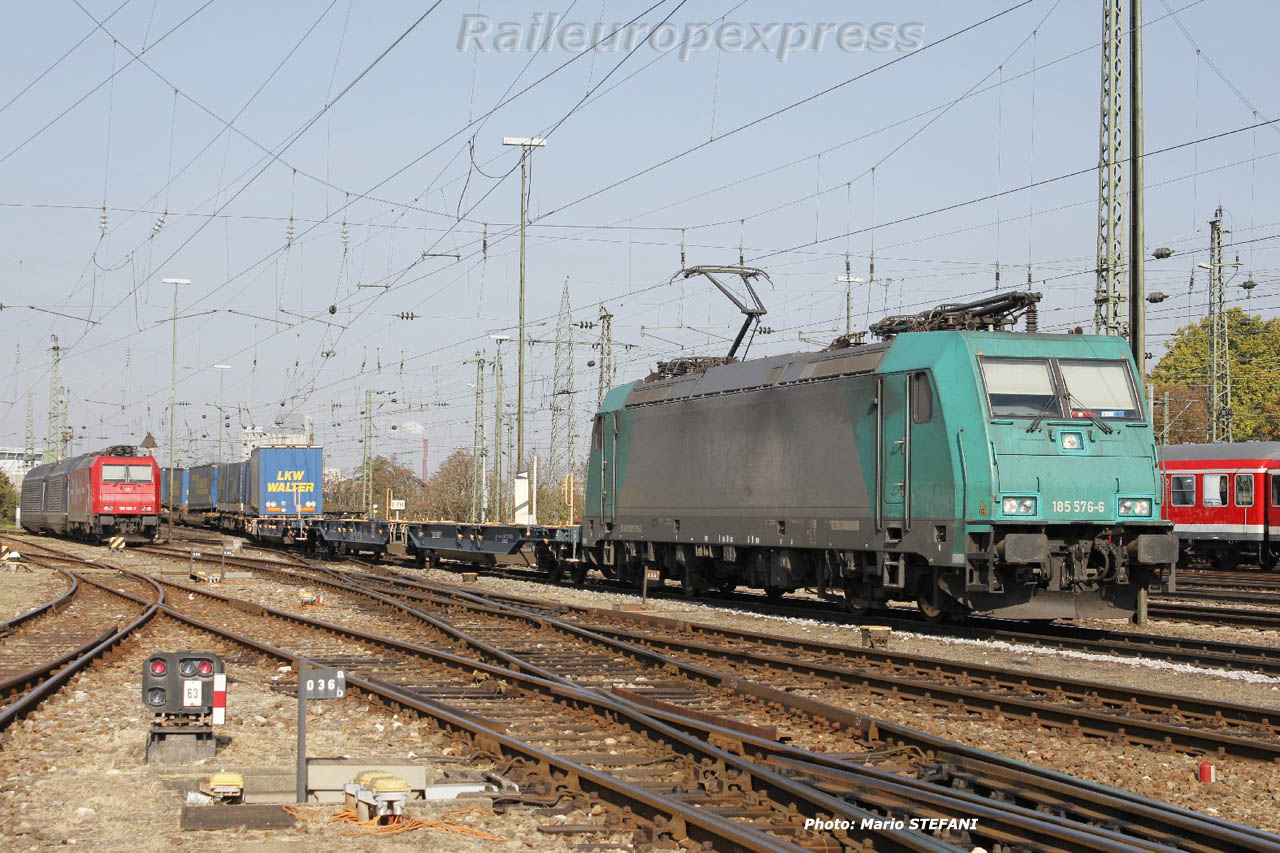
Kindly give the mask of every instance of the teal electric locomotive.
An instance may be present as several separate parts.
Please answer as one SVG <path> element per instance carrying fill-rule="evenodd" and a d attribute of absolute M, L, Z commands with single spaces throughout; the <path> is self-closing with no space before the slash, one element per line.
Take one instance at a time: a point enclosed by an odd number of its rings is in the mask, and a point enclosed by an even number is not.
<path fill-rule="evenodd" d="M 1012 293 L 981 301 L 883 321 L 871 329 L 886 341 L 868 345 L 841 338 L 826 350 L 739 361 L 728 358 L 685 359 L 660 365 L 657 374 L 610 390 L 594 419 L 582 529 L 583 555 L 608 576 L 637 581 L 647 568 L 680 581 L 689 594 L 744 585 L 778 595 L 804 587 L 843 591 L 851 609 L 862 610 L 898 600 L 915 601 L 928 617 L 973 612 L 1020 618 L 1119 616 L 1133 610 L 1139 589 L 1171 584 L 1179 546 L 1161 512 L 1162 495 L 1153 432 L 1127 343 L 1119 337 L 1002 331 L 1035 304 L 1038 294 Z"/>

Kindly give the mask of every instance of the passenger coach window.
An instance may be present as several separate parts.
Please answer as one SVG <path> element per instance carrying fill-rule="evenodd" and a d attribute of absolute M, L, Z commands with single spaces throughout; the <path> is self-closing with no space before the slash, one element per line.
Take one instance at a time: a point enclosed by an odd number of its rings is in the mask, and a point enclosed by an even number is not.
<path fill-rule="evenodd" d="M 1140 418 L 1142 413 L 1129 380 L 1130 373 L 1127 362 L 1117 361 L 1060 361 L 1058 366 L 1071 398 L 1070 404 L 1072 415 L 1094 416 L 1107 419 Z"/>
<path fill-rule="evenodd" d="M 1175 506 L 1195 506 L 1195 477 L 1190 475 L 1176 475 L 1171 477 L 1171 503 Z"/>
<path fill-rule="evenodd" d="M 1061 410 L 1047 362 L 1042 360 L 982 359 L 980 362 L 992 416 L 1061 416 Z"/>
<path fill-rule="evenodd" d="M 1271 507 L 1280 507 L 1280 475 L 1271 474 Z"/>
<path fill-rule="evenodd" d="M 1235 475 L 1235 505 L 1239 507 L 1248 507 L 1253 505 L 1254 501 L 1254 478 L 1252 474 Z"/>
<path fill-rule="evenodd" d="M 127 466 L 123 465 L 114 465 L 104 464 L 102 467 L 102 480 L 108 482 L 127 482 Z"/>
<path fill-rule="evenodd" d="M 913 422 L 918 423 L 927 423 L 931 421 L 933 399 L 929 381 L 928 374 L 921 372 L 913 375 Z"/>
<path fill-rule="evenodd" d="M 1228 476 L 1220 474 L 1203 475 L 1204 506 L 1226 506 L 1228 502 Z"/>

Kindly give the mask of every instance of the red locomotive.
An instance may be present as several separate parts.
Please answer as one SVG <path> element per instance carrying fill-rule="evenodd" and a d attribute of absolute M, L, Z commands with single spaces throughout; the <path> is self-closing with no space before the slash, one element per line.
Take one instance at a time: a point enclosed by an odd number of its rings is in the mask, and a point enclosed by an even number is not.
<path fill-rule="evenodd" d="M 20 503 L 22 528 L 34 533 L 48 533 L 95 540 L 122 535 L 129 542 L 149 542 L 154 540 L 159 524 L 159 468 L 153 458 L 139 454 L 133 446 L 113 446 L 104 450 L 37 466 L 27 473 L 23 481 Z"/>
<path fill-rule="evenodd" d="M 1216 569 L 1229 570 L 1244 562 L 1258 565 L 1267 570 L 1275 569 L 1280 554 L 1280 442 L 1249 442 L 1226 444 L 1189 444 L 1160 447 L 1167 519 L 1173 521 L 1185 558 L 1210 560 Z"/>

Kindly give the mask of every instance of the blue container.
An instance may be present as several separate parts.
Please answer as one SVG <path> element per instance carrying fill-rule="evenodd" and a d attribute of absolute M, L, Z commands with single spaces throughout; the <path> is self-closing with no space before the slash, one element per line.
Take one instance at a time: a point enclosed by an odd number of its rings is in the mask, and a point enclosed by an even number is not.
<path fill-rule="evenodd" d="M 234 513 L 244 513 L 247 494 L 247 478 L 245 474 L 248 467 L 248 461 L 244 462 L 223 463 L 218 466 L 217 484 L 217 498 L 216 505 L 219 512 Z"/>
<path fill-rule="evenodd" d="M 215 509 L 217 504 L 217 494 L 218 466 L 213 463 L 194 467 L 188 470 L 186 503 L 189 510 L 195 512 L 201 512 Z"/>
<path fill-rule="evenodd" d="M 248 490 L 246 510 L 250 515 L 265 516 L 320 516 L 323 512 L 323 449 L 319 447 L 264 447 L 254 449 L 247 464 L 246 486 Z"/>
<path fill-rule="evenodd" d="M 175 488 L 178 492 L 178 509 L 185 509 L 188 501 L 189 487 L 189 470 L 184 468 L 178 469 L 163 468 L 161 476 L 161 503 L 163 507 L 170 508 L 169 492 L 171 473 Z"/>

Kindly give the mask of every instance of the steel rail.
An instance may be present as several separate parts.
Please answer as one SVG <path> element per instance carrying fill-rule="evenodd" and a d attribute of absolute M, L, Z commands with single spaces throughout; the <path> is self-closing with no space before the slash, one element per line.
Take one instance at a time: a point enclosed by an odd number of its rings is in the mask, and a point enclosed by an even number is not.
<path fill-rule="evenodd" d="M 1027 765 L 907 729 L 899 727 L 896 732 L 904 743 L 915 737 L 928 748 L 946 756 L 945 767 L 955 758 L 985 768 L 986 775 L 1013 773 L 1017 778 L 1016 784 L 992 784 L 1006 795 L 1022 793 L 1035 786 L 1037 776 L 1042 777 L 1051 800 L 1058 803 L 1075 798 L 1083 802 L 1083 810 L 1095 820 L 1115 822 L 1137 814 L 1150 825 L 1154 836 L 1165 839 L 1201 839 L 1205 850 L 1216 850 L 1238 844 L 1245 846 L 1261 844 L 1264 849 L 1277 840 L 1272 835 L 1151 800 Z M 850 716 L 855 718 L 854 726 L 869 726 L 872 733 L 878 727 L 885 731 L 893 730 L 892 726 L 809 700 L 799 702 L 791 694 L 767 688 L 769 693 L 761 694 L 771 702 L 789 707 L 806 709 L 809 713 L 849 725 Z M 662 657 L 657 661 L 668 667 L 674 665 L 688 672 L 696 672 L 678 660 Z M 462 597 L 477 599 L 483 598 L 458 589 Z M 725 674 L 707 671 L 716 678 L 725 679 Z M 516 663 L 517 668 L 531 669 L 528 664 Z M 624 646 L 632 652 L 643 651 Z"/>
<path fill-rule="evenodd" d="M 46 613 L 56 613 L 76 595 L 79 590 L 79 583 L 72 573 L 60 568 L 54 568 L 70 581 L 69 588 L 53 599 L 37 606 L 9 620 L 0 623 L 0 638 L 7 637 L 19 626 Z"/>
<path fill-rule="evenodd" d="M 670 814 L 669 824 L 697 824 L 715 837 L 702 839 L 743 845 L 741 849 L 792 849 L 764 835 L 715 815 L 705 808 L 692 808 L 673 799 L 614 779 L 609 775 L 513 739 L 500 730 L 483 725 L 474 716 L 457 713 L 441 702 L 425 702 L 407 689 L 348 672 L 347 683 L 430 716 L 451 727 L 473 733 L 490 745 L 534 762 L 547 762 L 559 768 L 567 779 L 577 779 L 631 798 L 637 813 Z M 805 805 L 814 817 L 842 817 L 857 826 L 863 818 L 875 819 L 879 816 L 798 783 L 628 709 L 623 702 L 608 703 L 583 691 L 566 692 L 564 684 L 547 684 L 557 695 L 575 702 L 588 702 L 654 731 L 659 738 L 677 741 L 682 747 L 735 770 L 743 780 L 752 780 L 783 801 Z M 249 603 L 169 580 L 160 580 L 161 585 L 209 598 L 246 612 L 260 614 L 432 660 L 448 663 L 463 671 L 474 671 L 482 662 L 386 637 Z M 307 659 L 282 648 L 224 629 L 185 613 L 173 605 L 165 605 L 165 614 L 298 665 Z M 886 830 L 875 832 L 876 850 L 956 850 L 954 846 L 917 833 Z M 526 684 L 532 683 L 516 672 L 495 667 L 485 668 L 496 676 Z"/>
<path fill-rule="evenodd" d="M 155 590 L 157 598 L 149 602 L 114 589 L 91 578 L 77 574 L 78 581 L 91 584 L 112 593 L 141 604 L 144 608 L 140 615 L 122 628 L 118 627 L 96 640 L 81 646 L 74 657 L 64 656 L 46 666 L 47 676 L 18 699 L 0 712 L 0 731 L 7 729 L 9 725 L 29 713 L 54 694 L 75 675 L 84 670 L 103 654 L 117 645 L 153 619 L 163 605 L 164 592 L 153 580 L 145 579 Z"/>
<path fill-rule="evenodd" d="M 892 789 L 887 793 L 882 792 L 876 802 L 882 809 L 912 812 L 920 817 L 935 817 L 944 813 L 937 811 L 944 803 L 952 803 L 946 817 L 972 813 L 974 801 L 982 804 L 982 813 L 992 819 L 983 823 L 984 837 L 997 844 L 1018 840 L 1058 838 L 1056 849 L 1129 849 L 1137 845 L 1149 849 L 1163 849 L 1165 844 L 1153 842 L 1139 843 L 1138 839 L 1064 818 L 1049 818 L 1031 809 L 994 803 L 971 794 L 961 795 L 966 805 L 957 813 L 955 793 L 944 787 L 924 783 L 924 796 L 906 796 L 911 787 L 895 774 L 877 770 L 867 782 L 868 768 L 838 760 L 833 769 L 851 778 L 862 779 L 861 787 L 850 790 L 861 792 L 878 787 Z M 272 561 L 254 561 L 266 563 L 264 570 L 302 582 L 317 582 L 332 589 L 364 596 L 409 613 L 467 643 L 473 648 L 537 679 L 576 689 L 571 680 L 502 651 L 436 618 L 382 594 L 359 588 L 334 578 L 325 579 L 305 578 Z M 744 742 L 749 741 L 757 759 L 785 752 L 789 761 L 805 764 L 833 759 L 792 747 L 786 747 L 702 720 L 691 720 L 679 706 L 671 706 L 669 713 L 655 711 L 651 705 L 644 705 L 643 713 L 704 737 L 709 733 L 720 742 L 729 742 L 739 754 L 744 751 Z M 510 618 L 515 614 L 492 608 L 486 612 Z M 502 678 L 517 678 L 510 670 L 503 670 Z M 667 662 L 660 658 L 651 662 L 658 667 L 665 666 Z M 1225 832 L 1235 841 L 1241 840 L 1237 833 Z M 1197 849 L 1216 850 L 1217 846 L 1207 845 Z M 1176 833 L 1164 833 L 1164 840 L 1174 837 Z M 627 702 L 633 712 L 636 708 L 635 702 Z M 1175 837 L 1185 838 L 1185 831 Z"/>

